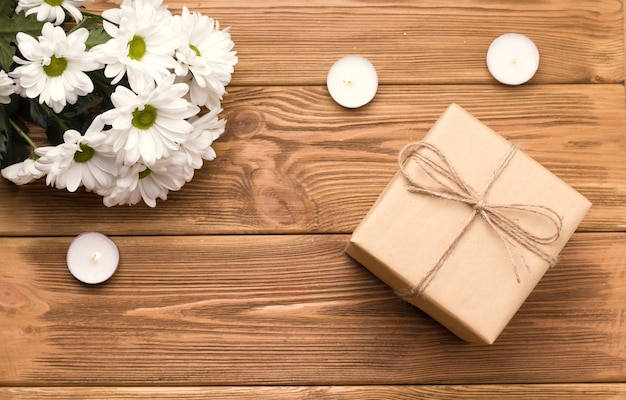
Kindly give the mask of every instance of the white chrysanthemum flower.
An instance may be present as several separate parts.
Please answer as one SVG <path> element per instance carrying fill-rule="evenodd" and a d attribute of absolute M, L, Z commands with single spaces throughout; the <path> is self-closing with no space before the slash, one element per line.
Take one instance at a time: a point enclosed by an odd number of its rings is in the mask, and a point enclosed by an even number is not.
<path fill-rule="evenodd" d="M 166 200 L 169 191 L 178 191 L 185 183 L 185 172 L 183 167 L 185 162 L 185 156 L 179 152 L 173 154 L 172 157 L 160 159 L 153 165 L 149 168 L 140 163 L 135 164 L 129 167 L 124 167 L 122 173 L 118 176 L 112 189 L 106 192 L 99 193 L 104 196 L 103 203 L 108 207 L 127 204 L 132 206 L 142 200 L 150 207 L 156 207 L 156 199 Z"/>
<path fill-rule="evenodd" d="M 11 101 L 10 97 L 14 92 L 14 83 L 12 79 L 8 76 L 4 70 L 0 70 L 0 104 L 9 104 Z"/>
<path fill-rule="evenodd" d="M 102 131 L 104 125 L 96 118 L 83 137 L 78 131 L 69 130 L 64 133 L 64 143 L 55 146 L 41 147 L 34 150 L 40 157 L 36 162 L 36 167 L 47 174 L 46 181 L 47 185 L 54 185 L 60 189 L 67 188 L 68 191 L 73 192 L 83 184 L 86 189 L 92 191 L 113 186 L 114 176 L 119 172 L 116 164 L 114 155 L 110 152 L 110 148 L 104 143 L 106 136 Z"/>
<path fill-rule="evenodd" d="M 112 84 L 117 84 L 126 74 L 132 90 L 139 92 L 143 91 L 154 82 L 158 82 L 170 73 L 177 65 L 173 56 L 179 42 L 171 26 L 171 15 L 165 7 L 159 7 L 161 0 L 136 0 L 134 1 L 124 1 L 121 8 L 107 10 L 103 12 L 105 30 L 113 38 L 103 44 L 93 48 L 100 61 L 106 64 L 105 75 L 109 78 L 113 78 Z"/>
<path fill-rule="evenodd" d="M 82 7 L 85 0 L 19 0 L 16 10 L 18 13 L 24 10 L 26 15 L 37 14 L 36 18 L 39 21 L 45 21 L 54 23 L 54 25 L 59 25 L 64 22 L 66 10 L 78 22 L 82 20 L 82 15 L 78 8 Z"/>
<path fill-rule="evenodd" d="M 115 108 L 107 111 L 101 115 L 103 122 L 113 127 L 108 132 L 107 142 L 113 146 L 113 151 L 118 153 L 118 161 L 126 165 L 131 165 L 139 162 L 151 167 L 161 158 L 167 157 L 188 139 L 193 127 L 186 119 L 195 115 L 199 112 L 199 108 L 183 98 L 188 90 L 188 86 L 180 83 L 174 84 L 175 75 L 170 75 L 161 82 L 156 88 L 137 94 L 125 87 L 119 85 L 111 96 L 111 100 Z"/>
<path fill-rule="evenodd" d="M 35 160 L 29 158 L 21 162 L 8 166 L 1 170 L 1 173 L 3 177 L 17 185 L 23 185 L 31 182 L 44 176 L 46 174 L 35 166 Z"/>
<path fill-rule="evenodd" d="M 196 117 L 189 119 L 193 126 L 193 130 L 188 140 L 181 145 L 181 151 L 187 156 L 187 162 L 185 165 L 186 178 L 188 182 L 193 178 L 194 170 L 201 168 L 203 164 L 203 160 L 215 160 L 216 154 L 211 145 L 225 130 L 226 121 L 218 116 L 222 109 L 215 109 L 210 112 L 200 117 Z"/>
<path fill-rule="evenodd" d="M 190 13 L 188 9 L 184 7 L 180 16 L 176 15 L 172 17 L 172 24 L 177 36 L 182 41 L 176 52 L 176 57 L 179 63 L 176 74 L 180 76 L 191 75 L 192 81 L 188 82 L 190 86 L 190 96 L 193 103 L 199 105 L 204 105 L 211 109 L 219 107 L 225 91 L 225 87 L 230 82 L 234 67 L 238 60 L 236 52 L 232 50 L 234 45 L 228 28 L 220 31 L 219 23 L 213 19 L 196 12 Z"/>
<path fill-rule="evenodd" d="M 45 103 L 57 113 L 61 112 L 67 103 L 72 104 L 76 103 L 78 96 L 83 96 L 93 91 L 94 85 L 85 71 L 92 71 L 97 69 L 101 66 L 92 55 L 85 51 L 85 42 L 89 34 L 88 29 L 80 28 L 66 36 L 62 28 L 46 23 L 43 27 L 41 36 L 37 39 L 23 32 L 18 32 L 16 36 L 20 53 L 25 59 L 14 56 L 14 61 L 21 65 L 8 74 L 15 80 L 15 92 L 24 97 L 33 98 L 39 97 L 40 104 Z"/>

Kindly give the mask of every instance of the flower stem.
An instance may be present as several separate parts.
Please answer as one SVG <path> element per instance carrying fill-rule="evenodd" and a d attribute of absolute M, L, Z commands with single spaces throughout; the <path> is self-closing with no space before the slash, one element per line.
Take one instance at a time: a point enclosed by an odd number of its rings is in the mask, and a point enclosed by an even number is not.
<path fill-rule="evenodd" d="M 9 119 L 11 125 L 25 141 L 29 144 L 32 149 L 32 150 L 36 150 L 37 146 L 32 140 L 17 124 L 13 119 Z"/>
<path fill-rule="evenodd" d="M 119 25 L 107 19 L 101 15 L 96 14 L 84 11 L 82 13 L 83 16 L 94 18 L 97 19 L 97 23 L 99 24 L 103 24 L 105 21 L 107 22 L 114 23 L 115 25 Z"/>
<path fill-rule="evenodd" d="M 48 117 L 52 119 L 64 132 L 68 130 L 69 128 L 65 122 L 45 104 L 41 104 L 41 106 L 45 111 Z"/>
<path fill-rule="evenodd" d="M 99 71 L 95 71 L 94 73 L 89 73 L 88 75 L 92 80 L 93 83 L 97 86 L 110 97 L 110 94 L 114 92 L 114 88 L 115 86 L 111 84 L 110 80 L 105 77 L 104 74 Z"/>
<path fill-rule="evenodd" d="M 81 14 L 84 16 L 86 16 L 98 19 L 101 22 L 105 19 L 100 15 L 92 13 L 85 11 L 81 11 Z"/>

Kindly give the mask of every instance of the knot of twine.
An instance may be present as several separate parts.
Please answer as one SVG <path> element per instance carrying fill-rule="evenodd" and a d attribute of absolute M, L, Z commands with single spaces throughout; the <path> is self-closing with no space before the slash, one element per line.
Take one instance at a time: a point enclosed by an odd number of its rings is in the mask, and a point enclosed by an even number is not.
<path fill-rule="evenodd" d="M 520 284 L 519 267 L 520 261 L 529 271 L 530 269 L 523 256 L 522 249 L 526 249 L 552 265 L 556 262 L 556 258 L 544 251 L 541 246 L 556 241 L 562 231 L 562 219 L 557 212 L 548 207 L 530 204 L 489 204 L 485 198 L 489 189 L 512 159 L 519 147 L 513 144 L 491 177 L 483 192 L 479 193 L 461 178 L 445 156 L 436 146 L 426 142 L 417 142 L 406 145 L 401 151 L 398 158 L 400 170 L 408 183 L 407 191 L 418 194 L 422 194 L 466 204 L 472 208 L 472 213 L 462 228 L 437 262 L 414 287 L 398 291 L 401 297 L 409 299 L 422 294 L 452 252 L 475 217 L 479 216 L 491 227 L 502 243 L 507 252 L 516 280 Z M 542 235 L 524 228 L 513 218 L 506 215 L 507 211 L 521 212 L 536 215 L 543 219 L 550 229 L 550 233 Z M 407 172 L 406 165 L 408 160 L 412 160 L 435 183 L 434 187 L 417 181 Z"/>

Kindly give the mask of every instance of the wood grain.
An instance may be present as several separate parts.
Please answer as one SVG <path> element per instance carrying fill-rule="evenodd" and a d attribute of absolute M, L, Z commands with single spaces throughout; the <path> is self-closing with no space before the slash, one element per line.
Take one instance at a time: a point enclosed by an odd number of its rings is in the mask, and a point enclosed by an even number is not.
<path fill-rule="evenodd" d="M 0 238 L 0 251 L 6 261 L 0 277 L 0 384 L 17 386 L 196 385 L 289 385 L 440 384 L 598 382 L 625 381 L 626 237 L 623 233 L 576 233 L 565 249 L 557 266 L 549 271 L 493 347 L 464 343 L 412 306 L 396 298 L 388 287 L 343 253 L 348 235 L 271 235 L 159 237 L 114 237 L 120 248 L 121 265 L 114 277 L 101 286 L 88 286 L 75 281 L 63 265 L 69 238 Z"/>
<path fill-rule="evenodd" d="M 376 67 L 382 84 L 415 84 L 494 83 L 486 68 L 485 55 L 491 41 L 505 32 L 518 32 L 530 36 L 541 52 L 541 66 L 531 84 L 562 83 L 614 83 L 624 81 L 622 2 L 617 0 L 563 0 L 520 2 L 485 0 L 443 0 L 435 2 L 397 1 L 317 0 L 304 3 L 282 0 L 251 2 L 239 0 L 202 1 L 164 0 L 165 4 L 176 14 L 183 5 L 217 19 L 223 27 L 230 26 L 240 59 L 233 78 L 232 85 L 319 85 L 325 83 L 328 69 L 338 58 L 354 53 L 368 57 Z M 85 4 L 95 12 L 118 6 L 121 1 L 99 1 Z"/>
<path fill-rule="evenodd" d="M 74 235 L 89 229 L 114 234 L 181 234 L 315 232 L 350 233 L 366 213 L 397 169 L 396 154 L 406 143 L 421 139 L 450 102 L 458 103 L 502 135 L 520 145 L 528 154 L 591 200 L 594 205 L 581 225 L 580 230 L 622 231 L 626 229 L 626 131 L 623 85 L 544 85 L 512 88 L 499 86 L 390 86 L 381 88 L 373 103 L 359 110 L 347 110 L 335 104 L 322 87 L 257 87 L 233 88 L 225 103 L 224 117 L 228 119 L 227 132 L 214 144 L 218 157 L 198 171 L 192 182 L 153 209 L 143 205 L 108 208 L 102 206 L 100 197 L 90 193 L 72 193 L 47 187 L 40 181 L 19 188 L 1 179 L 0 235 Z"/>
<path fill-rule="evenodd" d="M 486 400 L 552 400 L 557 399 L 580 400 L 617 400 L 626 398 L 626 384 L 584 384 L 531 385 L 463 385 L 441 386 L 382 386 L 378 385 L 362 386 L 286 386 L 194 387 L 137 387 L 129 388 L 115 387 L 78 387 L 60 388 L 56 387 L 14 388 L 0 389 L 0 397 L 6 400 L 39 399 L 85 400 L 102 399 L 120 400 L 127 399 L 183 399 L 187 400 L 216 399 L 259 400 L 267 399 L 276 400 L 308 400 L 312 399 L 345 400 L 353 399 L 364 400 L 461 400 L 471 398 L 478 398 Z"/>
<path fill-rule="evenodd" d="M 175 14 L 185 5 L 231 27 L 239 60 L 223 106 L 228 130 L 214 145 L 219 157 L 199 171 L 193 181 L 153 209 L 144 206 L 104 208 L 99 197 L 88 193 L 71 194 L 37 183 L 21 187 L 0 181 L 0 399 L 363 399 L 626 399 L 626 98 L 624 93 L 625 9 L 622 0 L 565 0 L 528 1 L 468 0 L 318 0 L 303 2 L 290 0 L 163 0 Z M 466 344 L 417 309 L 395 297 L 389 288 L 343 253 L 350 234 L 396 171 L 396 154 L 405 143 L 420 139 L 450 102 L 457 102 L 589 198 L 595 204 L 561 255 L 493 346 Z M 121 266 L 113 278 L 100 286 L 88 286 L 75 281 L 65 266 L 65 254 L 73 235 L 93 229 L 113 236 L 121 251 Z M 493 38 L 511 30 L 533 38 L 541 53 L 539 73 L 526 85 L 511 88 L 494 82 L 484 64 L 487 49 Z M 324 85 L 331 63 L 348 54 L 363 54 L 376 65 L 381 85 L 373 103 L 354 111 L 333 103 Z M 101 0 L 85 3 L 95 13 L 118 5 L 122 0 Z"/>

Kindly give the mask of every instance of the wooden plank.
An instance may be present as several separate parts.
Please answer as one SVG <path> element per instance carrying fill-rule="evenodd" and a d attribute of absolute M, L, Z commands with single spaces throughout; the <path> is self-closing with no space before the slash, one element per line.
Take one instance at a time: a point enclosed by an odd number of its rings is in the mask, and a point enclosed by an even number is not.
<path fill-rule="evenodd" d="M 531 385 L 465 385 L 443 386 L 291 386 L 181 387 L 68 387 L 0 388 L 0 397 L 6 400 L 39 399 L 44 400 L 53 399 L 72 400 L 109 399 L 113 400 L 132 399 L 184 399 L 188 400 L 213 399 L 262 400 L 264 399 L 281 400 L 298 400 L 321 399 L 346 400 L 354 399 L 363 400 L 385 400 L 396 399 L 429 400 L 433 399 L 444 400 L 456 400 L 468 398 L 479 398 L 487 400 L 555 400 L 559 399 L 574 400 L 611 400 L 624 399 L 626 395 L 626 384 L 587 384 Z"/>
<path fill-rule="evenodd" d="M 403 84 L 496 83 L 489 74 L 485 62 L 486 52 L 492 40 L 504 33 L 513 31 L 525 34 L 534 40 L 541 52 L 541 66 L 531 83 L 593 83 L 622 82 L 624 78 L 622 19 L 622 2 L 617 0 L 557 0 L 536 2 L 507 2 L 488 0 L 444 0 L 436 2 L 395 1 L 389 2 L 382 0 L 365 3 L 353 0 L 319 0 L 300 5 L 287 0 L 254 2 L 225 0 L 213 1 L 165 0 L 165 4 L 176 14 L 183 5 L 219 20 L 223 27 L 230 26 L 240 59 L 232 85 L 282 85 L 323 84 L 331 64 L 344 55 L 355 53 L 368 57 L 378 69 L 381 84 Z M 117 0 L 86 3 L 88 9 L 97 12 L 117 6 Z"/>
<path fill-rule="evenodd" d="M 3 256 L 0 289 L 0 385 L 25 386 L 58 386 L 245 385 L 455 384 L 507 383 L 624 382 L 626 378 L 626 235 L 622 233 L 577 233 L 565 248 L 556 267 L 550 270 L 493 346 L 466 344 L 415 308 L 395 297 L 389 288 L 343 253 L 348 235 L 218 236 L 173 237 L 117 237 L 122 262 L 114 278 L 99 286 L 84 285 L 73 279 L 63 263 L 70 238 L 0 238 L 0 252 Z"/>
<path fill-rule="evenodd" d="M 516 142 L 530 155 L 595 203 L 579 229 L 613 231 L 626 229 L 626 135 L 624 87 L 620 85 L 543 85 L 518 87 L 462 86 L 387 86 L 381 88 L 374 102 L 361 109 L 347 110 L 334 103 L 324 87 L 234 87 L 224 103 L 227 132 L 214 144 L 218 157 L 196 173 L 193 181 L 153 209 L 143 205 L 105 208 L 97 195 L 89 193 L 71 194 L 36 182 L 20 188 L 0 179 L 0 235 L 74 235 L 87 230 L 96 230 L 111 234 L 179 234 L 317 232 L 350 233 L 363 217 L 397 169 L 396 154 L 406 143 L 421 139 L 450 102 L 457 102 L 503 136 Z"/>
<path fill-rule="evenodd" d="M 163 0 L 175 12 L 185 5 L 230 25 L 240 59 L 224 106 L 229 130 L 215 145 L 219 158 L 199 172 L 194 181 L 155 210 L 142 206 L 105 209 L 96 195 L 66 193 L 37 184 L 19 188 L 0 181 L 0 399 L 187 398 L 284 399 L 288 398 L 547 399 L 626 398 L 626 235 L 626 190 L 626 136 L 624 83 L 624 1 L 562 0 L 507 2 L 488 0 L 443 0 L 423 3 L 410 0 L 318 0 L 301 4 L 288 0 L 249 2 L 234 0 Z M 496 344 L 488 347 L 462 343 L 418 310 L 397 299 L 386 286 L 342 253 L 348 237 L 395 171 L 396 152 L 407 142 L 420 139 L 445 107 L 456 101 L 590 198 L 595 204 L 554 269 L 550 270 Z M 114 235 L 122 253 L 122 267 L 109 283 L 92 287 L 75 282 L 64 267 L 64 256 L 72 236 L 90 229 Z M 538 44 L 542 57 L 540 71 L 530 83 L 521 87 L 503 87 L 491 79 L 483 62 L 490 40 L 507 31 L 526 33 Z M 382 85 L 375 102 L 359 110 L 344 110 L 331 101 L 324 86 L 327 70 L 336 59 L 351 52 L 365 55 L 376 64 Z M 86 5 L 96 11 L 117 5 L 121 0 L 101 0 Z M 244 236 L 206 236 L 226 233 Z M 252 234 L 287 233 L 282 236 Z"/>

